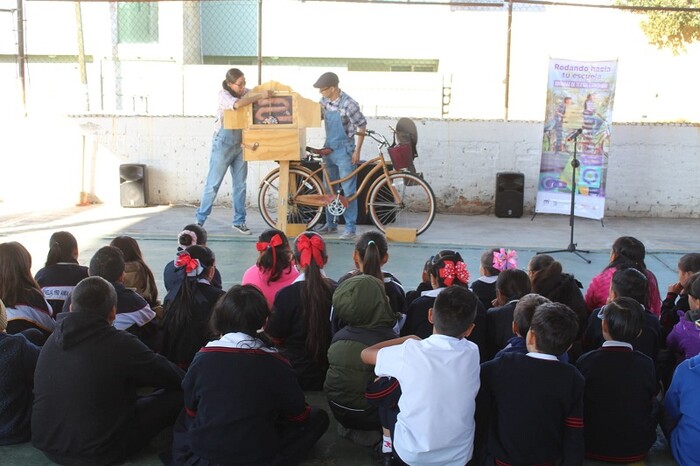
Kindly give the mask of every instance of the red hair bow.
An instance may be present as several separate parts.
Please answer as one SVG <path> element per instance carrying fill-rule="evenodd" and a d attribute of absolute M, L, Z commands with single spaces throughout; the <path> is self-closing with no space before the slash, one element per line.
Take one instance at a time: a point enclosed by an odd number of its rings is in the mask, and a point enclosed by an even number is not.
<path fill-rule="evenodd" d="M 443 268 L 439 270 L 439 275 L 443 280 L 446 286 L 451 286 L 455 278 L 458 278 L 460 282 L 467 284 L 469 279 L 469 274 L 466 265 L 463 261 L 454 262 L 454 261 L 445 260 Z"/>
<path fill-rule="evenodd" d="M 279 246 L 283 244 L 282 238 L 279 234 L 275 234 L 269 242 L 257 242 L 256 247 L 257 251 L 262 252 L 269 248 L 272 250 L 272 270 L 274 270 L 276 266 L 276 246 Z"/>
<path fill-rule="evenodd" d="M 318 268 L 323 267 L 323 252 L 325 245 L 323 239 L 319 236 L 314 234 L 313 236 L 301 235 L 297 240 L 296 246 L 300 254 L 300 258 L 299 265 L 304 268 L 310 265 L 312 257 Z"/>
<path fill-rule="evenodd" d="M 191 257 L 188 252 L 184 252 L 179 254 L 175 261 L 175 266 L 179 268 L 181 267 L 185 267 L 185 270 L 188 275 L 193 271 L 198 269 L 200 266 L 200 261 Z"/>

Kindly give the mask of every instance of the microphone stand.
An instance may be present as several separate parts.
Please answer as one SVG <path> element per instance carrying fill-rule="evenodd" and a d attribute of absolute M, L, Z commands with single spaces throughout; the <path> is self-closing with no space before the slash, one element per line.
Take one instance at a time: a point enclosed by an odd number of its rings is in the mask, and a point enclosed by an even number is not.
<path fill-rule="evenodd" d="M 536 252 L 536 254 L 545 254 L 565 252 L 573 253 L 585 261 L 590 264 L 592 262 L 581 254 L 582 253 L 590 254 L 590 250 L 583 250 L 577 249 L 577 245 L 574 241 L 575 206 L 575 202 L 577 187 L 576 171 L 580 164 L 577 158 L 577 148 L 578 144 L 577 139 L 581 132 L 581 130 L 576 130 L 569 139 L 569 140 L 573 139 L 574 145 L 573 158 L 571 162 L 572 168 L 572 179 L 571 202 L 569 218 L 570 232 L 570 241 L 566 249 L 553 250 L 549 251 Z"/>

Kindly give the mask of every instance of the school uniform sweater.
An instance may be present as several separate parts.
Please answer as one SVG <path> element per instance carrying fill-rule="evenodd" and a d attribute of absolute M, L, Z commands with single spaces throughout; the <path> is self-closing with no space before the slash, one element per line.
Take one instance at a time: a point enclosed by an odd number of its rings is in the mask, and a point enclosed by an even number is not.
<path fill-rule="evenodd" d="M 6 311 L 8 322 L 6 330 L 8 334 L 15 334 L 28 329 L 39 329 L 47 338 L 54 329 L 56 324 L 52 313 L 52 309 L 50 305 L 39 291 L 33 292 L 26 294 L 26 299 L 12 306 L 7 305 Z"/>
<path fill-rule="evenodd" d="M 212 342 L 196 355 L 183 382 L 186 414 L 190 417 L 188 432 L 188 444 L 195 455 L 216 464 L 263 464 L 273 459 L 279 447 L 279 434 L 275 422 L 279 419 L 302 423 L 308 420 L 310 408 L 305 402 L 304 395 L 287 360 L 275 352 L 270 351 L 257 344 L 249 348 L 217 346 L 218 342 Z"/>
<path fill-rule="evenodd" d="M 518 465 L 553 464 L 558 461 L 563 465 L 581 465 L 584 457 L 583 414 L 584 379 L 575 367 L 560 362 L 552 355 L 509 353 L 481 365 L 481 386 L 477 400 L 477 445 L 485 441 L 485 457 L 490 458 L 498 465 Z M 544 356 L 551 359 L 538 359 Z"/>
<path fill-rule="evenodd" d="M 631 463 L 643 460 L 656 439 L 657 414 L 658 410 L 655 400 L 656 388 L 656 378 L 653 361 L 647 356 L 622 343 L 614 342 L 606 342 L 602 348 L 582 355 L 576 364 L 585 379 L 584 410 L 586 457 L 594 460 L 619 463 Z"/>
<path fill-rule="evenodd" d="M 494 275 L 495 276 L 482 276 L 478 278 L 471 283 L 470 288 L 477 296 L 486 309 L 493 307 L 492 303 L 496 297 L 496 283 L 498 276 Z"/>
<path fill-rule="evenodd" d="M 401 330 L 401 336 L 414 335 L 418 336 L 423 339 L 430 337 L 433 332 L 433 326 L 428 320 L 428 310 L 432 307 L 437 296 L 443 288 L 424 291 L 421 296 L 413 301 L 409 306 L 406 313 L 406 319 Z M 477 310 L 474 322 L 475 327 L 467 338 L 470 341 L 476 344 L 479 350 L 480 358 L 480 362 L 486 362 L 486 309 L 480 301 L 477 304 Z"/>
<path fill-rule="evenodd" d="M 183 372 L 163 357 L 154 353 L 131 334 L 116 329 L 102 317 L 89 311 L 63 313 L 59 316 L 56 329 L 43 347 L 36 368 L 34 390 L 35 398 L 32 415 L 32 443 L 36 448 L 69 462 L 71 458 L 95 465 L 116 463 L 125 460 L 127 439 L 136 420 L 134 416 L 138 387 L 151 387 L 179 391 Z"/>
<path fill-rule="evenodd" d="M 214 337 L 210 329 L 209 324 L 214 305 L 225 292 L 209 284 L 205 279 L 195 284 L 194 300 L 190 308 L 190 319 L 186 326 L 176 327 L 162 327 L 159 337 L 158 352 L 180 367 L 186 370 L 189 366 L 196 353 Z M 165 301 L 167 313 L 176 312 L 175 308 L 168 307 L 170 302 Z"/>
<path fill-rule="evenodd" d="M 279 291 L 276 296 L 272 311 L 265 328 L 267 334 L 273 339 L 284 355 L 290 362 L 300 385 L 303 390 L 322 390 L 327 368 L 327 361 L 314 361 L 307 352 L 306 343 L 308 336 L 308 319 L 304 310 L 305 306 L 301 297 L 304 281 L 300 280 Z M 323 342 L 327 348 L 330 344 L 330 305 L 335 284 L 329 279 L 331 286 L 328 298 L 329 307 L 327 311 L 328 333 L 328 341 Z"/>
<path fill-rule="evenodd" d="M 32 391 L 36 364 L 41 349 L 20 335 L 10 335 L 0 332 L 0 395 L 0 445 L 7 445 L 21 443 L 28 441 L 31 435 L 30 428 L 31 411 L 33 399 Z"/>
<path fill-rule="evenodd" d="M 486 360 L 492 359 L 496 353 L 507 346 L 509 340 L 515 335 L 512 330 L 513 316 L 517 300 L 513 300 L 501 306 L 488 309 L 486 313 Z"/>
<path fill-rule="evenodd" d="M 70 294 L 73 288 L 83 279 L 88 277 L 88 268 L 75 263 L 58 263 L 43 268 L 38 271 L 35 278 L 41 288 L 45 298 L 49 303 L 53 311 L 52 314 L 54 317 L 63 310 L 63 306 L 66 299 Z"/>
<path fill-rule="evenodd" d="M 632 343 L 634 350 L 639 351 L 649 357 L 656 363 L 661 343 L 660 337 L 661 333 L 659 322 L 656 316 L 646 311 L 644 317 L 642 332 Z M 605 341 L 602 332 L 602 319 L 598 316 L 599 310 L 597 309 L 588 317 L 588 325 L 582 337 L 582 345 L 584 353 L 600 348 Z"/>

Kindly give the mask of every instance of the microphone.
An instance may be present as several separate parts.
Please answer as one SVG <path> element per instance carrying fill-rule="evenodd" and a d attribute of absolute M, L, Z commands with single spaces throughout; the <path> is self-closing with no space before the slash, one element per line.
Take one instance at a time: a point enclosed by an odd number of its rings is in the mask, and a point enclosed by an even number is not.
<path fill-rule="evenodd" d="M 571 133 L 566 139 L 568 141 L 570 141 L 576 138 L 582 134 L 583 128 L 579 128 Z"/>

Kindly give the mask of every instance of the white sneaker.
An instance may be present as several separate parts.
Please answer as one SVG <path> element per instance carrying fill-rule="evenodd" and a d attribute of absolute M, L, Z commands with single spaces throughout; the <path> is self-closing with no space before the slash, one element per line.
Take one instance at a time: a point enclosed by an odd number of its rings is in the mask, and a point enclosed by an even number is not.
<path fill-rule="evenodd" d="M 238 225 L 232 224 L 232 228 L 240 233 L 240 234 L 245 235 L 251 235 L 251 230 L 247 227 L 245 223 L 243 223 Z"/>

